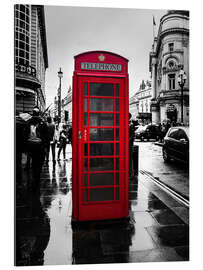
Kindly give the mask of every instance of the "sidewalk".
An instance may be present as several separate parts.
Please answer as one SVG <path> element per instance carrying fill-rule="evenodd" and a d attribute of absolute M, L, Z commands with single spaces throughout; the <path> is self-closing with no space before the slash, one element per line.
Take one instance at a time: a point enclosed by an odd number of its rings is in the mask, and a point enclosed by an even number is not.
<path fill-rule="evenodd" d="M 48 166 L 44 166 L 41 177 L 41 185 L 40 194 L 37 198 L 26 189 L 26 177 L 30 176 L 25 170 L 23 180 L 25 185 L 21 190 L 17 189 L 16 203 L 17 257 L 17 265 L 48 265 L 114 263 L 168 261 L 181 261 L 189 259 L 188 250 L 189 235 L 188 216 L 188 210 L 166 194 L 157 186 L 151 182 L 144 176 L 140 174 L 136 177 L 130 180 L 129 191 L 129 204 L 130 222 L 127 224 L 110 224 L 106 225 L 92 222 L 85 228 L 73 230 L 71 226 L 72 207 L 71 148 L 67 148 L 67 155 L 68 160 L 57 163 L 54 170 L 51 160 Z"/>

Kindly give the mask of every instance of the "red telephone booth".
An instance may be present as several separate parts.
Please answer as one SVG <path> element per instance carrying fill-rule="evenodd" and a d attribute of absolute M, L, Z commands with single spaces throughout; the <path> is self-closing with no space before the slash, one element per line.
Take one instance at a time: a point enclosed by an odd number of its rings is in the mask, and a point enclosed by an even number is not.
<path fill-rule="evenodd" d="M 73 78 L 73 138 L 72 142 L 73 152 L 72 184 L 73 188 L 73 220 L 79 221 L 123 218 L 128 216 L 128 198 L 129 146 L 128 127 L 129 117 L 128 76 L 128 60 L 123 57 L 116 54 L 104 51 L 93 51 L 80 54 L 75 57 L 75 68 Z"/>

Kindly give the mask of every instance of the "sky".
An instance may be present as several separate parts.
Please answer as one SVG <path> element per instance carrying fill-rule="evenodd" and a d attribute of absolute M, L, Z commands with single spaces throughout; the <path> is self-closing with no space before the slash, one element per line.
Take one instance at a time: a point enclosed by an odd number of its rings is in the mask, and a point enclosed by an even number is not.
<path fill-rule="evenodd" d="M 74 56 L 83 52 L 95 50 L 103 50 L 116 53 L 128 59 L 129 77 L 129 95 L 132 96 L 137 91 L 142 80 L 150 80 L 149 63 L 149 54 L 152 46 L 153 38 L 153 15 L 156 23 L 154 27 L 155 36 L 158 30 L 160 19 L 168 10 L 117 8 L 75 7 L 65 6 L 45 6 L 45 16 L 48 56 L 49 66 L 46 72 L 46 82 L 45 86 L 47 106 L 53 102 L 56 95 L 59 84 L 59 79 L 57 73 L 61 67 L 63 73 L 62 84 L 62 98 L 66 96 L 69 86 L 72 86 L 72 78 L 74 66 Z"/>

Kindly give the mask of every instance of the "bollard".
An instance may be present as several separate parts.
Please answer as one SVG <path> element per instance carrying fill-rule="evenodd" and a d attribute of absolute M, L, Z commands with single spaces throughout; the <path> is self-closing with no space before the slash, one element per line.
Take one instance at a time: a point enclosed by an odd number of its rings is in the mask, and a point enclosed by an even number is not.
<path fill-rule="evenodd" d="M 137 175 L 138 175 L 139 169 L 139 146 L 135 145 L 134 144 L 132 154 L 133 168 L 133 172 L 134 176 Z"/>

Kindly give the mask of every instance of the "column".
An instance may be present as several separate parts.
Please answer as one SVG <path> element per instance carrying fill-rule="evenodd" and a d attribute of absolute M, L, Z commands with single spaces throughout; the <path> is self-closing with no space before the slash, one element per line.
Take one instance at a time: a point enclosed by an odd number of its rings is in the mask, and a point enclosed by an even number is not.
<path fill-rule="evenodd" d="M 156 99 L 156 76 L 157 78 L 156 74 L 157 76 L 156 71 L 156 58 L 153 58 L 152 61 L 152 99 Z"/>

